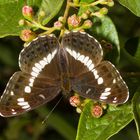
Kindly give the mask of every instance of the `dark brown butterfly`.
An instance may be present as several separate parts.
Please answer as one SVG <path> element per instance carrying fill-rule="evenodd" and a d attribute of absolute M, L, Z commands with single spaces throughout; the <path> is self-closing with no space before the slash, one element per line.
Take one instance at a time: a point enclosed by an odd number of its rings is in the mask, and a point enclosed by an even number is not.
<path fill-rule="evenodd" d="M 125 103 L 128 99 L 129 95 L 128 89 L 125 83 L 116 68 L 108 61 L 102 61 L 103 53 L 102 49 L 98 41 L 93 37 L 84 32 L 71 32 L 64 35 L 62 39 L 61 44 L 55 36 L 40 36 L 28 44 L 27 47 L 22 50 L 19 56 L 19 64 L 21 71 L 17 72 L 11 77 L 3 94 L 0 101 L 0 115 L 5 117 L 16 116 L 33 109 L 39 106 L 52 100 L 61 92 L 66 95 L 69 95 L 71 91 L 77 92 L 80 96 L 107 103 L 112 104 L 121 104 Z"/>

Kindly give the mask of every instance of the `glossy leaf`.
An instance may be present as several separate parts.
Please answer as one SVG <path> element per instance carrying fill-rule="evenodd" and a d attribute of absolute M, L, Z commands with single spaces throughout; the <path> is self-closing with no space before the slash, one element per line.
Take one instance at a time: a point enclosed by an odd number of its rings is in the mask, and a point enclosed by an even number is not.
<path fill-rule="evenodd" d="M 108 60 L 112 61 L 112 63 L 117 63 L 119 61 L 120 55 L 120 47 L 118 35 L 116 28 L 114 24 L 111 19 L 107 16 L 104 16 L 100 18 L 98 17 L 93 17 L 93 25 L 91 29 L 90 27 L 90 31 L 93 36 L 98 37 L 96 38 L 100 41 L 101 40 L 105 40 L 106 42 L 111 44 L 112 45 L 112 49 L 107 52 L 105 56 Z M 99 8 L 95 6 L 96 7 L 80 7 L 78 14 L 81 15 L 83 15 L 81 14 L 88 10 L 94 13 L 94 12 L 99 10 Z M 84 1 L 86 0 L 82 0 Z"/>
<path fill-rule="evenodd" d="M 19 20 L 22 19 L 23 19 L 22 12 L 21 13 L 23 5 L 24 7 L 25 1 L 23 0 L 18 0 L 20 1 L 14 0 L 5 0 L 7 1 L 2 0 L 1 2 L 0 0 L 0 22 L 0 37 L 4 37 L 9 35 L 18 36 L 20 32 L 22 29 L 18 24 Z M 30 0 L 26 3 L 31 6 L 32 6 L 35 11 L 36 14 L 37 12 L 36 16 L 38 16 L 39 12 L 43 10 L 45 13 L 46 14 L 42 21 L 44 25 L 48 23 L 59 11 L 60 10 L 62 5 L 64 1 L 65 0 L 40 0 L 42 1 L 37 0 L 31 1 L 33 0 Z"/>
<path fill-rule="evenodd" d="M 129 104 L 122 105 L 117 107 L 110 105 L 105 114 L 100 118 L 95 118 L 91 116 L 91 108 L 93 104 L 92 102 L 89 102 L 85 107 L 80 117 L 80 118 L 76 140 L 106 140 L 112 136 L 113 135 L 117 133 L 129 123 L 133 120 L 133 116 L 132 109 L 131 105 Z"/>
<path fill-rule="evenodd" d="M 140 139 L 140 87 L 135 94 L 132 101 L 133 103 L 133 109 L 135 124 L 136 122 L 137 132 Z"/>
<path fill-rule="evenodd" d="M 58 13 L 61 8 L 64 1 L 65 0 L 42 0 L 42 2 L 40 6 L 39 11 L 44 11 L 46 14 L 44 19 L 42 23 L 45 25 L 46 24 Z"/>
<path fill-rule="evenodd" d="M 18 22 L 22 17 L 23 19 L 22 15 L 21 10 L 24 4 L 24 0 L 18 0 L 20 1 L 14 0 L 3 0 L 1 1 L 0 2 L 0 37 L 4 37 L 10 35 L 18 35 L 20 31 L 20 26 L 19 28 Z"/>
<path fill-rule="evenodd" d="M 103 17 L 99 19 L 100 18 L 95 18 L 94 16 L 93 21 L 93 27 L 89 30 L 94 34 L 92 35 L 96 35 L 100 40 L 104 40 L 112 44 L 112 50 L 110 51 L 109 52 L 106 56 L 107 58 L 108 59 L 114 63 L 118 62 L 119 61 L 120 53 L 120 49 L 118 35 L 117 31 L 115 27 L 115 26 L 110 18 L 106 16 Z"/>
<path fill-rule="evenodd" d="M 120 4 L 121 4 L 127 8 L 136 15 L 140 17 L 140 1 L 138 0 L 119 0 Z"/>

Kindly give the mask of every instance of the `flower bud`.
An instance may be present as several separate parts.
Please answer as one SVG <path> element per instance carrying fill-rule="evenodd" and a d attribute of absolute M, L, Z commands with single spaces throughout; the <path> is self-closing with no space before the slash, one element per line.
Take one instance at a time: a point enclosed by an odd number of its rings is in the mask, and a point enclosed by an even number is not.
<path fill-rule="evenodd" d="M 33 11 L 32 7 L 26 6 L 25 5 L 22 9 L 22 13 L 25 18 L 29 20 L 31 20 L 33 16 Z"/>
<path fill-rule="evenodd" d="M 23 41 L 27 42 L 31 41 L 36 37 L 35 33 L 28 29 L 25 29 L 21 31 L 20 37 Z"/>
<path fill-rule="evenodd" d="M 78 16 L 77 17 L 75 13 L 74 15 L 73 15 L 69 17 L 68 18 L 68 25 L 70 29 L 78 27 L 81 21 L 81 20 Z"/>
<path fill-rule="evenodd" d="M 81 18 L 86 19 L 88 18 L 88 15 L 85 13 L 84 12 L 81 16 Z"/>
<path fill-rule="evenodd" d="M 55 27 L 59 29 L 63 26 L 61 22 L 60 21 L 56 21 L 54 24 L 54 28 Z"/>
<path fill-rule="evenodd" d="M 107 6 L 108 5 L 110 7 L 114 6 L 114 1 L 112 0 L 108 0 Z"/>
<path fill-rule="evenodd" d="M 45 13 L 42 9 L 39 13 L 39 16 L 44 17 L 45 17 Z"/>
<path fill-rule="evenodd" d="M 97 104 L 93 106 L 91 110 L 91 113 L 93 117 L 98 118 L 102 116 L 103 112 L 103 111 L 102 107 L 98 104 Z"/>
<path fill-rule="evenodd" d="M 69 101 L 72 106 L 75 107 L 79 106 L 81 102 L 80 103 L 80 99 L 78 95 L 77 95 L 70 97 Z"/>
<path fill-rule="evenodd" d="M 76 111 L 77 113 L 81 114 L 82 112 L 81 108 L 78 108 L 77 106 Z"/>
<path fill-rule="evenodd" d="M 63 24 L 64 19 L 63 15 L 62 17 L 61 15 L 58 19 L 58 21 L 62 22 Z"/>
<path fill-rule="evenodd" d="M 84 20 L 83 27 L 84 29 L 88 29 L 92 27 L 93 24 L 91 20 L 86 20 L 85 22 Z"/>
<path fill-rule="evenodd" d="M 100 14 L 104 15 L 108 13 L 108 9 L 104 7 L 105 8 L 101 8 L 100 10 Z"/>
<path fill-rule="evenodd" d="M 22 19 L 21 20 L 20 19 L 18 23 L 19 25 L 20 26 L 24 26 L 25 25 L 25 21 L 26 20 Z"/>

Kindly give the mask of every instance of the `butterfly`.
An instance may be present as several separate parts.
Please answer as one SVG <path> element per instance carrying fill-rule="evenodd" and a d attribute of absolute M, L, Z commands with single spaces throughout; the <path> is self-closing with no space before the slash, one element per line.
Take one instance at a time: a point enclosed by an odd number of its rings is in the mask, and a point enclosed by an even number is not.
<path fill-rule="evenodd" d="M 103 56 L 103 50 L 99 42 L 95 38 L 84 32 L 70 32 L 65 34 L 62 38 L 61 42 L 53 35 L 48 35 L 40 36 L 36 38 L 31 42 L 26 45 L 26 46 L 21 52 L 19 56 L 19 64 L 21 71 L 15 72 L 10 79 L 2 96 L 0 100 L 0 115 L 4 117 L 8 117 L 15 116 L 19 115 L 33 109 L 50 101 L 54 98 L 61 93 L 67 96 L 73 91 L 77 93 L 82 97 L 92 99 L 96 101 L 100 101 L 109 104 L 122 104 L 126 102 L 129 97 L 129 93 L 128 88 L 118 71 L 115 67 L 111 62 L 102 60 Z"/>

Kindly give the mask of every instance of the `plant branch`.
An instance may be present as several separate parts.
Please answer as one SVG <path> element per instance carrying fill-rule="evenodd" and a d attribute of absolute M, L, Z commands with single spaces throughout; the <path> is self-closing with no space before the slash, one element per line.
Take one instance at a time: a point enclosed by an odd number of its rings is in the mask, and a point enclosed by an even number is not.
<path fill-rule="evenodd" d="M 67 4 L 66 7 L 63 18 L 63 24 L 62 29 L 60 33 L 59 38 L 61 38 L 61 37 L 64 33 L 65 29 L 65 25 L 67 21 L 68 13 L 69 13 L 70 5 L 71 0 L 67 0 Z"/>

